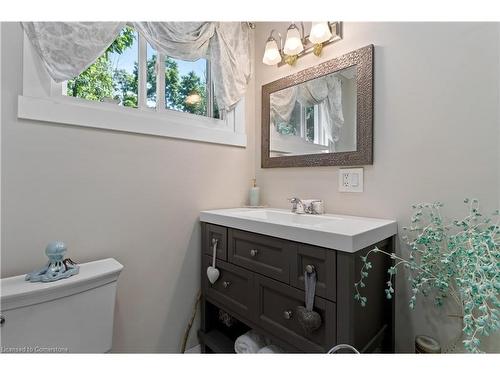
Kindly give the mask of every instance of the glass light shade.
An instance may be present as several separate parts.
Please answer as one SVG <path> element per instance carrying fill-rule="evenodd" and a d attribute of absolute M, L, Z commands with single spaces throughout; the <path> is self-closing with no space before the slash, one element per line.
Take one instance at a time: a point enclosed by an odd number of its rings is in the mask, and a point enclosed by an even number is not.
<path fill-rule="evenodd" d="M 281 60 L 281 55 L 279 51 L 279 49 L 275 39 L 270 38 L 267 42 L 266 45 L 264 55 L 262 61 L 264 64 L 269 65 L 274 65 L 278 64 Z"/>
<path fill-rule="evenodd" d="M 332 36 L 332 35 L 331 31 L 327 22 L 312 22 L 311 30 L 310 32 L 309 39 L 311 43 L 316 44 L 322 43 L 328 41 Z"/>
<path fill-rule="evenodd" d="M 287 55 L 297 55 L 305 49 L 302 43 L 300 33 L 298 29 L 295 25 L 291 25 L 288 29 L 285 43 L 284 48 L 284 53 Z"/>

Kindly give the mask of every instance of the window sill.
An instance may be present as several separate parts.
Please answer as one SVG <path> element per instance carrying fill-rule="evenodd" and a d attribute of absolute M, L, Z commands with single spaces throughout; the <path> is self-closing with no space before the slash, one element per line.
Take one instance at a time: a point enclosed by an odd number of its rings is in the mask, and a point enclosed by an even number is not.
<path fill-rule="evenodd" d="M 113 104 L 94 102 L 88 102 L 72 98 L 63 98 L 57 99 L 24 96 L 20 95 L 18 99 L 18 118 L 78 126 L 143 134 L 179 139 L 242 147 L 246 147 L 247 143 L 246 134 L 235 131 L 235 127 L 225 121 L 173 111 L 159 112 L 152 110 L 118 107 Z M 235 114 L 238 122 L 244 114 L 244 107 L 238 109 L 239 114 Z"/>

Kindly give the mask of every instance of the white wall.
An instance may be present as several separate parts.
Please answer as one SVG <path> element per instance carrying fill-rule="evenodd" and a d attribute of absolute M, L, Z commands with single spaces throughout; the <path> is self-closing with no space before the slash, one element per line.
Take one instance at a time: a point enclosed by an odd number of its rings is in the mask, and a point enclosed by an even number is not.
<path fill-rule="evenodd" d="M 22 88 L 22 33 L 18 23 L 4 23 L 2 33 L 2 114 L 2 195 L 2 236 L 5 244 L 2 248 L 1 278 L 25 273 L 45 263 L 44 248 L 50 240 L 61 239 L 68 243 L 70 258 L 82 262 L 113 256 L 125 266 L 119 281 L 113 350 L 119 352 L 179 352 L 180 343 L 200 282 L 200 232 L 197 218 L 200 210 L 221 207 L 239 206 L 244 203 L 254 170 L 253 128 L 254 86 L 251 82 L 246 102 L 249 145 L 246 149 L 148 136 L 42 123 L 17 119 L 17 98 Z M 197 327 L 193 327 L 191 343 L 195 341 Z"/>
<path fill-rule="evenodd" d="M 409 206 L 414 202 L 439 200 L 445 203 L 445 213 L 450 216 L 464 213 L 462 201 L 466 197 L 477 197 L 488 211 L 493 211 L 499 204 L 500 153 L 499 148 L 499 26 L 493 23 L 344 23 L 343 40 L 325 48 L 320 59 L 310 55 L 299 60 L 295 67 L 271 67 L 263 65 L 260 61 L 269 32 L 273 27 L 285 34 L 287 23 L 258 23 L 255 36 L 256 72 L 256 159 L 257 181 L 261 185 L 264 201 L 271 206 L 287 207 L 286 197 L 324 198 L 328 212 L 380 217 L 396 218 L 401 226 L 406 224 L 411 211 Z M 260 169 L 260 88 L 263 84 L 369 44 L 375 44 L 374 165 L 364 167 L 364 193 L 338 193 L 337 188 L 337 167 Z M 433 308 L 431 304 L 421 305 L 413 312 L 408 311 L 405 280 L 399 278 L 397 302 L 397 346 L 400 351 L 411 351 L 415 334 L 429 334 L 437 337 L 444 343 L 455 328 L 447 319 L 437 318 L 444 313 Z M 485 350 L 500 352 L 500 334 L 485 344 Z"/>

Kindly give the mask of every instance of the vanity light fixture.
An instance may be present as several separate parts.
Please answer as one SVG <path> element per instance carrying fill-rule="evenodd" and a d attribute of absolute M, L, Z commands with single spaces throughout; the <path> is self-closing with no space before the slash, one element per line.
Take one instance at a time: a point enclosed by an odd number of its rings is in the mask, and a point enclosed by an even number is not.
<path fill-rule="evenodd" d="M 265 50 L 262 62 L 267 65 L 276 65 L 282 61 L 281 51 L 282 47 L 282 38 L 280 33 L 273 29 L 271 32 L 266 44 Z M 279 46 L 276 40 L 273 35 L 273 33 L 277 33 L 279 37 Z"/>
<path fill-rule="evenodd" d="M 302 22 L 300 22 L 302 34 L 293 22 L 288 28 L 286 38 L 284 46 L 283 51 L 285 55 L 285 62 L 290 65 L 293 65 L 296 61 L 299 53 L 301 53 L 304 49 L 303 41 L 305 43 L 304 32 L 304 27 Z"/>
<path fill-rule="evenodd" d="M 328 22 L 312 22 L 311 30 L 309 37 L 309 41 L 314 44 L 313 52 L 316 56 L 320 56 L 323 47 L 323 43 L 329 40 L 332 36 L 332 34 Z"/>
<path fill-rule="evenodd" d="M 342 39 L 341 30 L 341 22 L 312 22 L 310 35 L 305 35 L 303 22 L 300 22 L 300 30 L 296 23 L 292 23 L 287 30 L 284 46 L 282 44 L 281 34 L 274 29 L 271 32 L 266 44 L 262 62 L 267 65 L 274 65 L 281 66 L 285 64 L 294 65 L 298 58 L 313 51 L 316 56 L 320 56 L 323 47 Z M 278 33 L 280 43 L 278 44 L 276 39 L 273 34 Z"/>
<path fill-rule="evenodd" d="M 298 54 L 303 51 L 304 47 L 302 42 L 304 31 L 303 23 L 301 23 L 302 34 L 294 23 L 289 26 L 284 47 L 284 53 L 288 55 L 294 55 Z"/>

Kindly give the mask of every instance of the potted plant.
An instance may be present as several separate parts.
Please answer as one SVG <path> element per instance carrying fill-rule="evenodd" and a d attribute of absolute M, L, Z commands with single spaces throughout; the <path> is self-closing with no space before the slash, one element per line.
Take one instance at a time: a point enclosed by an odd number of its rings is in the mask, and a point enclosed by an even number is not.
<path fill-rule="evenodd" d="M 480 352 L 480 337 L 488 335 L 500 329 L 500 244 L 499 211 L 484 217 L 479 211 L 478 199 L 465 199 L 464 203 L 468 206 L 468 214 L 464 219 L 445 222 L 441 214 L 442 203 L 423 203 L 411 206 L 414 210 L 409 227 L 403 227 L 405 234 L 402 238 L 409 247 L 409 255 L 405 257 L 383 251 L 375 247 L 362 257 L 363 264 L 359 280 L 355 285 L 355 300 L 365 307 L 368 299 L 362 295 L 362 289 L 365 285 L 371 265 L 370 258 L 373 254 L 381 253 L 392 258 L 393 263 L 388 270 L 388 279 L 385 291 L 387 298 L 391 299 L 394 295 L 393 280 L 398 270 L 402 267 L 408 270 L 411 292 L 409 307 L 413 310 L 418 295 L 433 297 L 437 306 L 442 306 L 444 299 L 451 297 L 459 309 L 455 316 L 461 317 L 463 343 L 466 350 L 475 353 Z"/>

